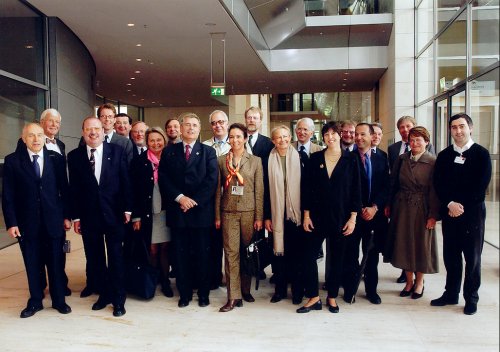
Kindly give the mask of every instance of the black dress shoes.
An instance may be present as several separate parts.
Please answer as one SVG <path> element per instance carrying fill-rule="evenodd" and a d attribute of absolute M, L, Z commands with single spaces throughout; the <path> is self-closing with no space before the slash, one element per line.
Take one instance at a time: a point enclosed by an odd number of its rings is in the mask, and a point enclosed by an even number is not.
<path fill-rule="evenodd" d="M 60 314 L 67 314 L 71 313 L 72 310 L 70 306 L 65 303 L 61 304 L 63 305 L 52 306 L 52 308 L 56 309 Z"/>
<path fill-rule="evenodd" d="M 190 300 L 186 298 L 183 298 L 181 297 L 178 302 L 178 307 L 181 308 L 187 307 L 189 304 Z"/>
<path fill-rule="evenodd" d="M 69 287 L 66 287 L 65 290 L 65 296 L 71 296 L 72 292 L 70 288 L 69 290 Z"/>
<path fill-rule="evenodd" d="M 470 302 L 466 302 L 463 312 L 467 315 L 474 315 L 477 311 L 477 304 L 475 303 Z"/>
<path fill-rule="evenodd" d="M 199 297 L 198 302 L 199 307 L 205 307 L 209 305 L 210 303 L 209 298 L 207 297 Z"/>
<path fill-rule="evenodd" d="M 113 308 L 113 316 L 118 317 L 122 316 L 126 314 L 126 311 L 124 305 L 120 304 L 119 305 L 115 305 Z"/>
<path fill-rule="evenodd" d="M 380 296 L 376 293 L 368 295 L 367 294 L 367 299 L 371 302 L 369 303 L 375 304 L 377 305 L 382 303 Z"/>
<path fill-rule="evenodd" d="M 22 310 L 20 314 L 20 318 L 27 318 L 32 316 L 39 311 L 43 309 L 43 306 L 37 306 L 39 307 L 31 306 L 27 306 L 26 308 Z"/>
<path fill-rule="evenodd" d="M 166 284 L 162 285 L 162 294 L 163 292 L 164 296 L 169 297 L 169 298 L 174 296 L 174 294 L 172 288 L 171 289 L 170 284 Z"/>
<path fill-rule="evenodd" d="M 402 297 L 407 297 L 411 296 L 414 290 L 414 286 L 413 285 L 409 292 L 408 291 L 404 289 L 400 292 L 399 296 Z"/>
<path fill-rule="evenodd" d="M 303 299 L 303 297 L 292 297 L 292 302 L 294 305 L 298 305 L 302 303 Z"/>
<path fill-rule="evenodd" d="M 413 292 L 411 295 L 411 299 L 418 299 L 422 297 L 424 292 L 425 287 L 422 287 L 422 289 L 421 293 L 417 293 L 414 289 Z"/>
<path fill-rule="evenodd" d="M 458 296 L 452 297 L 452 298 L 447 295 L 445 291 L 442 296 L 436 299 L 430 301 L 431 306 L 439 306 L 454 305 L 458 304 Z"/>
<path fill-rule="evenodd" d="M 99 298 L 94 304 L 93 303 L 92 310 L 100 310 L 104 309 L 107 305 L 111 303 L 108 299 L 100 297 Z"/>
<path fill-rule="evenodd" d="M 312 305 L 308 307 L 307 306 L 303 306 L 297 309 L 296 312 L 299 313 L 307 313 L 311 311 L 312 310 L 322 310 L 322 304 L 321 300 L 318 300 L 317 302 Z"/>
<path fill-rule="evenodd" d="M 228 312 L 234 309 L 234 307 L 242 307 L 243 305 L 242 299 L 231 299 L 227 301 L 227 302 L 224 306 L 219 309 L 219 312 Z"/>
<path fill-rule="evenodd" d="M 275 293 L 272 297 L 270 301 L 271 303 L 275 303 L 279 302 L 283 299 L 286 298 L 279 294 Z"/>
<path fill-rule="evenodd" d="M 338 304 L 335 306 L 331 305 L 329 302 L 328 297 L 327 299 L 327 306 L 330 313 L 339 313 L 339 308 Z"/>
<path fill-rule="evenodd" d="M 94 292 L 93 289 L 92 289 L 88 286 L 87 286 L 81 291 L 80 296 L 82 298 L 88 297 L 90 296 L 95 293 Z"/>
<path fill-rule="evenodd" d="M 347 303 L 352 304 L 356 302 L 355 296 L 354 296 L 346 295 L 348 296 L 343 296 L 343 300 Z"/>
<path fill-rule="evenodd" d="M 404 270 L 402 270 L 401 275 L 397 278 L 396 282 L 399 283 L 406 283 L 407 279 L 406 280 L 406 275 Z"/>
<path fill-rule="evenodd" d="M 255 300 L 253 296 L 249 293 L 244 293 L 243 295 L 242 293 L 243 300 L 247 302 L 251 303 L 255 302 Z"/>

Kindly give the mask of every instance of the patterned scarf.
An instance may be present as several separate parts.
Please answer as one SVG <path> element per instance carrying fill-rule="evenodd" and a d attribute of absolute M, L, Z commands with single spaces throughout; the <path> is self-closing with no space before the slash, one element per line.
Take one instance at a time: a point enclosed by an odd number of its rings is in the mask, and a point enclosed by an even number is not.
<path fill-rule="evenodd" d="M 239 173 L 241 160 L 240 161 L 236 166 L 236 168 L 233 167 L 233 153 L 231 150 L 226 156 L 226 167 L 229 173 L 226 178 L 225 185 L 225 189 L 227 189 L 234 175 L 235 176 L 237 177 L 238 181 L 241 185 L 244 185 L 244 180 L 241 174 Z"/>
<path fill-rule="evenodd" d="M 158 174 L 159 160 L 156 156 L 152 151 L 148 149 L 147 152 L 147 156 L 148 160 L 152 163 L 153 167 L 153 171 L 154 183 L 157 183 L 158 181 Z"/>

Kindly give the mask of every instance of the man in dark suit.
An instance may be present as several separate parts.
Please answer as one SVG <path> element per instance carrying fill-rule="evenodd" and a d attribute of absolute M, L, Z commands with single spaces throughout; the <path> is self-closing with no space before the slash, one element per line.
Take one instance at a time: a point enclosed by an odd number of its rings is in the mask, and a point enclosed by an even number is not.
<path fill-rule="evenodd" d="M 21 319 L 30 317 L 43 308 L 43 284 L 40 273 L 40 268 L 46 263 L 50 283 L 49 288 L 52 301 L 52 307 L 64 314 L 70 313 L 71 309 L 65 302 L 65 284 L 63 247 L 66 230 L 70 229 L 68 198 L 68 186 L 64 160 L 61 155 L 47 150 L 44 146 L 44 131 L 39 124 L 30 123 L 23 128 L 22 137 L 24 144 L 18 146 L 15 152 L 5 158 L 3 173 L 3 183 L 2 206 L 8 234 L 13 238 L 18 238 L 26 269 L 30 294 L 27 306 L 20 314 Z"/>
<path fill-rule="evenodd" d="M 201 308 L 209 305 L 210 282 L 210 229 L 215 222 L 214 198 L 218 179 L 218 166 L 215 150 L 211 147 L 203 144 L 198 141 L 201 125 L 198 116 L 192 113 L 186 113 L 180 116 L 180 130 L 182 138 L 182 143 L 172 144 L 163 151 L 159 169 L 159 183 L 162 196 L 162 200 L 166 201 L 167 225 L 171 228 L 175 247 L 176 259 L 176 282 L 180 297 L 178 304 L 180 308 L 188 306 L 193 294 L 193 279 L 195 274 L 198 287 L 198 303 Z"/>
<path fill-rule="evenodd" d="M 397 123 L 397 127 L 402 140 L 391 144 L 388 148 L 388 153 L 389 171 L 392 172 L 393 167 L 400 154 L 406 153 L 410 151 L 410 146 L 408 138 L 409 132 L 413 127 L 417 126 L 416 120 L 411 116 L 403 116 L 398 119 Z M 396 283 L 406 283 L 406 275 L 404 270 L 402 270 L 401 275 L 397 278 Z M 435 150 L 430 142 L 426 148 L 431 154 L 435 155 Z"/>
<path fill-rule="evenodd" d="M 379 146 L 382 140 L 383 136 L 383 129 L 381 124 L 377 122 L 370 124 L 373 128 L 374 132 L 372 136 L 372 140 L 371 144 L 372 152 L 376 153 L 380 153 L 386 157 L 387 160 L 387 153 L 383 150 L 379 148 Z"/>
<path fill-rule="evenodd" d="M 103 143 L 103 129 L 102 124 L 96 117 L 86 117 L 83 123 L 82 134 L 86 144 L 68 153 L 68 162 L 69 176 L 72 200 L 72 211 L 75 232 L 82 235 L 87 262 L 86 268 L 87 276 L 87 288 L 100 292 L 99 300 L 92 306 L 93 311 L 105 308 L 110 302 L 114 305 L 113 316 L 121 316 L 126 313 L 124 305 L 126 297 L 124 282 L 124 268 L 122 246 L 125 231 L 124 224 L 129 222 L 132 207 L 131 188 L 129 179 L 127 159 L 124 149 L 111 143 Z M 106 242 L 107 256 L 107 266 L 104 250 L 104 241 Z"/>
<path fill-rule="evenodd" d="M 373 304 L 381 304 L 381 297 L 377 294 L 379 253 L 383 250 L 388 219 L 384 214 L 384 209 L 388 198 L 389 186 L 389 171 L 386 157 L 380 153 L 375 153 L 371 150 L 372 136 L 374 132 L 373 127 L 367 123 L 359 123 L 355 129 L 355 142 L 358 149 L 352 152 L 357 158 L 360 170 L 362 205 L 362 210 L 357 216 L 357 224 L 353 235 L 348 240 L 348 246 L 345 257 L 345 267 L 346 280 L 344 286 L 344 300 L 352 303 L 356 291 L 357 279 L 364 274 L 366 298 Z M 359 274 L 359 247 L 362 240 L 362 247 L 363 255 L 368 257 L 364 271 Z"/>
<path fill-rule="evenodd" d="M 116 109 L 114 105 L 110 103 L 107 103 L 100 106 L 97 111 L 97 116 L 101 122 L 104 130 L 104 142 L 116 144 L 125 149 L 126 154 L 128 163 L 129 165 L 133 157 L 133 145 L 131 141 L 127 138 L 115 132 L 114 128 L 116 120 Z"/>
<path fill-rule="evenodd" d="M 270 138 L 259 133 L 262 123 L 263 111 L 258 107 L 251 106 L 245 112 L 245 122 L 248 134 L 247 151 L 252 154 L 261 158 L 263 167 L 264 179 L 266 179 L 268 171 L 268 161 L 269 155 L 274 146 Z M 264 181 L 264 194 L 265 200 L 269 192 L 269 185 Z M 267 277 L 263 269 L 259 275 L 259 279 L 264 279 Z M 254 298 L 249 295 L 247 297 L 249 302 L 254 302 Z M 262 229 L 259 233 L 259 237 L 263 237 L 265 229 Z M 273 281 L 273 277 L 269 280 Z"/>
<path fill-rule="evenodd" d="M 136 156 L 141 154 L 147 150 L 147 143 L 145 137 L 146 132 L 149 128 L 143 121 L 137 121 L 132 124 L 130 135 L 134 146 L 133 151 L 133 157 L 135 158 Z"/>
<path fill-rule="evenodd" d="M 354 122 L 350 120 L 346 120 L 341 123 L 340 128 L 341 126 L 341 147 L 343 150 L 352 151 L 356 149 L 356 146 L 354 138 L 355 132 L 355 126 L 356 126 L 355 122 Z"/>
<path fill-rule="evenodd" d="M 118 134 L 128 139 L 130 138 L 130 133 L 132 126 L 132 119 L 128 114 L 124 113 L 117 113 L 115 117 L 115 121 L 114 128 L 117 134 Z"/>
<path fill-rule="evenodd" d="M 440 152 L 435 163 L 434 178 L 435 189 L 441 203 L 442 228 L 443 236 L 443 258 L 447 273 L 445 291 L 441 297 L 431 301 L 431 306 L 441 306 L 457 304 L 461 285 L 463 264 L 462 253 L 465 260 L 465 272 L 463 290 L 463 296 L 465 300 L 464 314 L 473 316 L 477 311 L 477 305 L 479 298 L 478 292 L 481 281 L 481 254 L 483 249 L 486 213 L 485 202 L 485 194 L 491 178 L 492 168 L 489 151 L 476 143 L 471 138 L 473 124 L 472 119 L 466 114 L 461 113 L 451 117 L 449 123 L 450 133 L 454 143 Z"/>

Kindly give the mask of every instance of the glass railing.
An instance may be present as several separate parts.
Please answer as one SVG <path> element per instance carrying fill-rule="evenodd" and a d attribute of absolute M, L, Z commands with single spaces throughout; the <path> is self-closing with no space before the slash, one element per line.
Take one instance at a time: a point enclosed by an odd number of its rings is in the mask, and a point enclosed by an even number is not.
<path fill-rule="evenodd" d="M 393 13 L 394 4 L 394 0 L 304 0 L 306 16 L 326 16 L 349 15 L 375 14 L 384 13 Z"/>

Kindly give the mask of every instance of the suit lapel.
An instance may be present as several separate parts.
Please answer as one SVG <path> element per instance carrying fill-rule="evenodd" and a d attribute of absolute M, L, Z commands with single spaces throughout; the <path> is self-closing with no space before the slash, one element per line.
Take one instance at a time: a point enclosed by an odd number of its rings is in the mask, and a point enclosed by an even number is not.
<path fill-rule="evenodd" d="M 19 155 L 20 153 L 21 163 L 22 165 L 26 170 L 31 178 L 35 179 L 36 177 L 35 171 L 33 167 L 33 164 L 28 152 L 27 148 L 26 147 L 20 151 Z"/>
<path fill-rule="evenodd" d="M 196 164 L 199 157 L 201 150 L 200 142 L 196 141 L 193 147 L 188 161 L 187 162 L 187 167 L 189 167 L 194 164 Z M 185 161 L 185 156 L 184 159 Z"/>
<path fill-rule="evenodd" d="M 100 180 L 99 185 L 100 183 L 101 185 L 108 175 L 109 171 L 112 166 L 111 164 L 112 160 L 112 152 L 110 147 L 104 142 L 103 145 L 103 152 L 101 168 Z"/>

